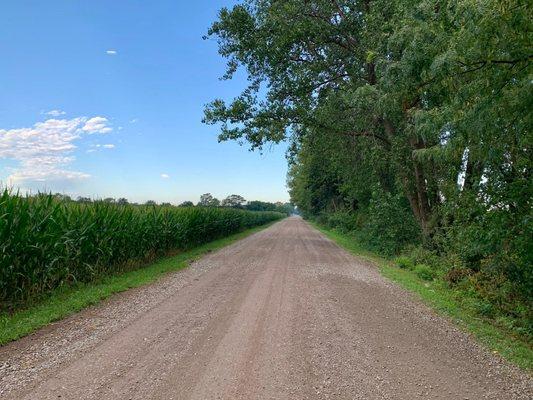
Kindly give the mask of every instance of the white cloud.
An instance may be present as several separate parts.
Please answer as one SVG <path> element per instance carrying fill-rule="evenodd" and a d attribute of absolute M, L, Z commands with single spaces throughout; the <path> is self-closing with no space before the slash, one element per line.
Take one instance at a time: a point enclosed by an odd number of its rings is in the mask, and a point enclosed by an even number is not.
<path fill-rule="evenodd" d="M 92 144 L 91 147 L 96 148 L 105 148 L 110 149 L 115 148 L 115 145 L 113 144 Z M 95 151 L 97 151 L 93 149 L 91 152 Z"/>
<path fill-rule="evenodd" d="M 55 109 L 47 112 L 43 112 L 42 114 L 47 115 L 54 117 L 58 117 L 66 114 L 66 112 L 61 110 L 60 110 Z"/>
<path fill-rule="evenodd" d="M 36 123 L 33 127 L 9 129 L 10 130 L 0 129 L 0 158 L 16 160 L 19 164 L 16 168 L 11 169 L 12 173 L 7 179 L 8 183 L 25 186 L 38 182 L 57 182 L 74 181 L 90 177 L 87 173 L 66 169 L 75 159 L 73 153 L 77 147 L 75 143 L 85 134 L 96 133 L 107 133 L 112 129 L 106 126 L 107 119 L 102 117 L 87 118 L 83 117 L 69 119 L 49 119 L 43 122 Z"/>
<path fill-rule="evenodd" d="M 161 178 L 166 179 L 170 178 L 170 176 L 168 174 L 164 173 L 162 173 L 161 176 Z"/>
<path fill-rule="evenodd" d="M 90 134 L 97 133 L 108 133 L 112 131 L 111 127 L 107 126 L 108 122 L 108 119 L 104 117 L 93 117 L 86 121 L 85 125 L 83 126 L 82 130 Z"/>
<path fill-rule="evenodd" d="M 117 53 L 117 51 L 112 49 L 110 49 L 106 51 L 106 54 L 111 55 L 116 55 Z"/>
<path fill-rule="evenodd" d="M 131 124 L 137 123 L 135 122 L 138 122 L 138 119 L 136 118 L 132 119 L 129 121 Z"/>

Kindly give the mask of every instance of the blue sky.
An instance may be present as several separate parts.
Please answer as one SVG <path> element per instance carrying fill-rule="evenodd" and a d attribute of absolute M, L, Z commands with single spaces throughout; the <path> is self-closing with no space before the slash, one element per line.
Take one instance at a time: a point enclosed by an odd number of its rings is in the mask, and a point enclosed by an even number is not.
<path fill-rule="evenodd" d="M 155 200 L 176 203 L 186 200 L 197 201 L 201 193 L 210 192 L 220 199 L 235 192 L 250 200 L 284 201 L 289 199 L 285 185 L 286 174 L 285 145 L 275 146 L 259 154 L 237 144 L 217 142 L 218 127 L 202 125 L 203 105 L 215 98 L 232 99 L 247 84 L 243 73 L 231 81 L 220 81 L 226 62 L 218 55 L 216 42 L 201 39 L 221 8 L 235 2 L 218 0 L 181 1 L 173 0 L 49 0 L 5 0 L 0 5 L 0 173 L 0 180 L 5 184 L 32 190 L 44 189 L 92 197 L 126 197 L 133 201 Z"/>

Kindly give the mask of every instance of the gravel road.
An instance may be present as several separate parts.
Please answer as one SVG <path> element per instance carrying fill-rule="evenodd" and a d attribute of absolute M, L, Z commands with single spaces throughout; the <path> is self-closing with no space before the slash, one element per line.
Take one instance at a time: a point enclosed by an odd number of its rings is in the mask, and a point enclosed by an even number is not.
<path fill-rule="evenodd" d="M 204 257 L 186 270 L 171 274 L 153 284 L 117 295 L 101 304 L 43 329 L 35 334 L 0 348 L 0 398 L 11 399 L 287 399 L 533 399 L 533 378 L 480 347 L 470 338 L 401 289 L 380 276 L 375 267 L 348 254 L 298 217 L 291 217 L 232 245 Z"/>

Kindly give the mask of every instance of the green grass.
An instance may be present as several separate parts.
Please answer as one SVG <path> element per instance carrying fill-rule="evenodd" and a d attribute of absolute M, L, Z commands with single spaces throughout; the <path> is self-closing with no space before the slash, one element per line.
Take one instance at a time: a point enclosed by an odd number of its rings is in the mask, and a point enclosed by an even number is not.
<path fill-rule="evenodd" d="M 162 276 L 171 271 L 177 271 L 186 267 L 193 261 L 206 253 L 219 249 L 247 236 L 271 226 L 274 222 L 265 225 L 249 229 L 211 242 L 173 256 L 164 258 L 148 266 L 124 273 L 107 276 L 96 282 L 61 288 L 52 291 L 44 300 L 26 309 L 18 311 L 13 314 L 6 314 L 0 315 L 0 346 L 27 335 L 52 322 L 62 319 L 87 307 L 98 303 L 116 293 L 147 284 L 155 281 Z"/>
<path fill-rule="evenodd" d="M 512 363 L 528 371 L 533 370 L 533 351 L 531 344 L 507 331 L 490 320 L 475 314 L 468 305 L 468 299 L 465 294 L 457 290 L 452 290 L 441 280 L 437 279 L 430 281 L 421 279 L 414 270 L 398 268 L 389 260 L 377 254 L 367 250 L 351 235 L 342 233 L 310 222 L 313 226 L 339 245 L 355 255 L 376 264 L 382 275 L 398 284 L 405 289 L 418 295 L 421 300 L 442 315 L 450 319 L 461 329 L 474 335 L 480 343 L 487 347 L 490 351 L 501 356 Z"/>

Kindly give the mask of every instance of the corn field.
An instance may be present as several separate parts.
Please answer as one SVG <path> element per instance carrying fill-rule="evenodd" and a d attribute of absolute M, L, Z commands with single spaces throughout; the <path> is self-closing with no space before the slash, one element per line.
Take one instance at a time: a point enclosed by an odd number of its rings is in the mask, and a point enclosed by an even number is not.
<path fill-rule="evenodd" d="M 282 218 L 284 214 L 272 212 L 254 212 L 236 209 L 191 207 L 119 205 L 98 201 L 86 204 L 59 200 L 51 195 L 23 196 L 4 190 L 0 198 L 0 311 L 16 308 L 63 285 L 92 281 L 104 275 L 135 268 L 170 251 L 187 249 L 249 228 Z"/>

